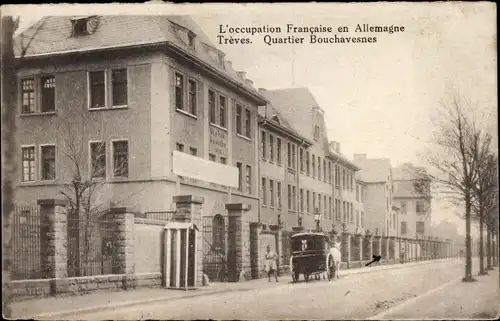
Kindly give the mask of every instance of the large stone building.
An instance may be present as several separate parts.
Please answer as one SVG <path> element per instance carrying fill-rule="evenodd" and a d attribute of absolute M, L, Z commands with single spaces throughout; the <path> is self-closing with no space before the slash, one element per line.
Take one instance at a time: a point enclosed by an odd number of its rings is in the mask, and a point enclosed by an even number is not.
<path fill-rule="evenodd" d="M 365 154 L 355 154 L 353 162 L 361 169 L 359 173 L 359 180 L 366 184 L 365 214 L 366 218 L 365 223 L 365 227 L 371 231 L 377 233 L 382 236 L 399 236 L 399 210 L 397 206 L 393 206 L 393 200 L 394 188 L 390 160 L 386 158 L 374 159 L 367 158 Z"/>
<path fill-rule="evenodd" d="M 215 47 L 192 19 L 186 16 L 108 16 L 64 17 L 45 17 L 15 39 L 17 56 L 26 48 L 19 72 L 19 115 L 17 119 L 17 141 L 20 160 L 15 198 L 18 204 L 35 204 L 37 199 L 60 197 L 65 185 L 79 179 L 103 182 L 93 201 L 104 206 L 127 206 L 136 211 L 162 211 L 170 208 L 173 195 L 191 194 L 205 197 L 204 215 L 225 214 L 224 205 L 229 202 L 240 202 L 253 205 L 247 220 L 258 221 L 258 106 L 266 105 L 266 99 L 255 90 L 243 72 L 236 72 L 223 53 Z M 28 47 L 22 47 L 34 36 Z"/>
<path fill-rule="evenodd" d="M 307 88 L 288 88 L 290 89 L 270 90 L 260 89 L 261 94 L 267 98 L 276 114 L 267 124 L 274 124 L 279 123 L 293 130 L 296 135 L 293 139 L 277 134 L 276 130 L 270 130 L 269 126 L 261 126 L 261 189 L 270 189 L 269 181 L 270 177 L 274 177 L 278 192 L 282 195 L 284 211 L 281 219 L 287 227 L 298 226 L 299 220 L 304 228 L 312 229 L 316 227 L 315 214 L 319 213 L 321 227 L 326 230 L 330 230 L 333 223 L 333 200 L 332 196 L 333 176 L 333 158 L 329 150 L 326 126 L 323 111 L 313 96 Z M 260 210 L 264 213 L 269 213 L 267 199 L 263 199 Z M 275 147 L 276 155 L 272 154 Z M 261 219 L 265 220 L 261 215 Z"/>
<path fill-rule="evenodd" d="M 413 166 L 411 163 L 406 163 L 400 166 L 392 168 L 394 189 L 393 199 L 396 206 L 400 208 L 400 233 L 402 237 L 416 238 L 417 237 L 427 237 L 431 235 L 431 198 L 430 181 L 426 176 L 426 168 Z"/>

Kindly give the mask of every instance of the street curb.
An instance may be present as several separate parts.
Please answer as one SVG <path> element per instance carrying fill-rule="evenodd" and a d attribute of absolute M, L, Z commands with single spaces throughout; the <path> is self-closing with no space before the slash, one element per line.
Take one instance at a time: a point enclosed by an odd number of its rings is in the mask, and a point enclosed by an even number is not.
<path fill-rule="evenodd" d="M 110 305 L 104 305 L 86 308 L 54 312 L 50 312 L 29 316 L 19 316 L 15 319 L 32 319 L 55 318 L 61 318 L 65 316 L 77 314 L 92 313 L 128 307 L 150 303 L 155 303 L 165 301 L 173 301 L 186 299 L 203 296 L 208 296 L 218 294 L 233 292 L 245 292 L 253 290 L 253 288 L 241 288 L 239 289 L 225 289 L 212 291 L 208 290 L 202 290 L 199 292 L 183 296 L 168 296 L 147 299 L 143 299 L 132 301 L 128 301 Z M 434 263 L 438 263 L 447 261 L 451 261 L 454 259 L 442 259 L 440 260 L 435 260 L 420 262 L 416 262 L 417 264 L 396 264 L 384 265 L 385 266 L 391 266 L 383 269 L 372 269 L 357 272 L 356 269 L 347 269 L 343 271 L 348 271 L 346 276 L 358 274 L 362 274 L 378 272 L 386 270 L 391 270 L 407 268 Z"/>
<path fill-rule="evenodd" d="M 253 290 L 250 288 L 245 288 L 243 289 L 228 289 L 212 291 L 205 291 L 183 296 L 177 296 L 161 297 L 150 299 L 145 299 L 132 301 L 128 301 L 120 303 L 109 305 L 103 305 L 94 307 L 69 310 L 57 312 L 51 312 L 28 316 L 17 316 L 16 319 L 34 319 L 55 318 L 59 318 L 70 315 L 76 314 L 93 313 L 107 310 L 111 310 L 119 308 L 130 307 L 137 305 L 140 305 L 148 303 L 155 303 L 165 301 L 173 301 L 197 297 L 202 296 L 207 296 L 224 293 L 233 292 L 243 292 Z"/>

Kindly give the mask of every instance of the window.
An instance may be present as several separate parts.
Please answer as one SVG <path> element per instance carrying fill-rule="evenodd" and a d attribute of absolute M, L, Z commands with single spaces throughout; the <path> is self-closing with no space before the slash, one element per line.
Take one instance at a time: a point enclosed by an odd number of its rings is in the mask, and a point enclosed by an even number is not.
<path fill-rule="evenodd" d="M 327 179 L 327 170 L 326 161 L 327 160 L 323 159 L 323 181 L 325 181 L 326 183 Z"/>
<path fill-rule="evenodd" d="M 329 207 L 328 218 L 331 219 L 333 218 L 332 212 L 333 214 L 333 208 L 332 199 L 333 198 L 329 197 Z"/>
<path fill-rule="evenodd" d="M 347 217 L 346 206 L 346 202 L 344 201 L 342 202 L 343 216 L 343 220 L 346 224 L 347 222 Z"/>
<path fill-rule="evenodd" d="M 220 157 L 220 160 L 221 164 L 227 164 L 227 159 L 224 157 Z"/>
<path fill-rule="evenodd" d="M 388 211 L 389 209 L 389 199 L 390 198 L 386 197 L 386 207 Z"/>
<path fill-rule="evenodd" d="M 241 135 L 242 133 L 242 114 L 241 116 L 242 110 L 241 105 L 237 104 L 236 105 L 236 133 Z"/>
<path fill-rule="evenodd" d="M 87 26 L 88 18 L 79 18 L 81 19 L 76 19 L 72 20 L 73 34 L 73 36 L 81 36 L 90 34 L 88 32 Z"/>
<path fill-rule="evenodd" d="M 118 69 L 116 70 L 112 70 L 112 106 L 127 106 L 127 69 Z"/>
<path fill-rule="evenodd" d="M 176 150 L 180 152 L 184 152 L 184 145 L 180 143 L 176 143 Z"/>
<path fill-rule="evenodd" d="M 269 180 L 269 191 L 270 207 L 273 208 L 274 208 L 274 182 L 273 180 Z"/>
<path fill-rule="evenodd" d="M 288 185 L 287 193 L 288 199 L 288 209 L 291 210 L 292 210 L 292 190 L 291 185 Z"/>
<path fill-rule="evenodd" d="M 45 77 L 42 77 L 41 80 L 41 112 L 48 112 L 55 111 L 55 77 L 53 76 L 49 76 Z"/>
<path fill-rule="evenodd" d="M 300 148 L 299 151 L 299 157 L 300 171 L 303 172 L 304 172 L 304 167 L 303 152 L 304 152 L 302 148 Z"/>
<path fill-rule="evenodd" d="M 113 141 L 113 159 L 114 177 L 128 177 L 128 141 Z"/>
<path fill-rule="evenodd" d="M 216 160 L 216 155 L 212 154 L 209 154 L 209 160 L 215 162 Z"/>
<path fill-rule="evenodd" d="M 208 90 L 208 94 L 209 114 L 209 122 L 215 124 L 216 122 L 216 96 L 214 91 L 212 90 Z"/>
<path fill-rule="evenodd" d="M 314 138 L 317 142 L 319 139 L 320 131 L 320 127 L 316 125 L 314 131 Z"/>
<path fill-rule="evenodd" d="M 304 190 L 301 188 L 299 192 L 300 204 L 300 212 L 303 213 L 304 211 Z"/>
<path fill-rule="evenodd" d="M 356 201 L 359 202 L 359 185 L 356 185 Z"/>
<path fill-rule="evenodd" d="M 277 208 L 280 209 L 282 208 L 282 193 L 281 182 L 277 182 L 276 185 L 277 203 Z"/>
<path fill-rule="evenodd" d="M 21 81 L 22 97 L 22 112 L 23 114 L 34 113 L 35 111 L 35 93 L 34 86 L 35 82 L 33 78 L 29 78 L 31 79 L 24 79 Z"/>
<path fill-rule="evenodd" d="M 312 211 L 314 211 L 316 207 L 316 193 L 314 192 L 312 192 Z"/>
<path fill-rule="evenodd" d="M 321 180 L 321 173 L 322 175 L 321 168 L 321 159 L 318 155 L 318 180 Z"/>
<path fill-rule="evenodd" d="M 309 175 L 310 175 L 310 156 L 309 152 L 306 152 L 306 174 Z"/>
<path fill-rule="evenodd" d="M 354 223 L 354 216 L 353 205 L 354 204 L 350 203 L 350 211 L 351 219 L 351 223 Z"/>
<path fill-rule="evenodd" d="M 314 154 L 312 154 L 312 177 L 316 177 L 316 159 Z"/>
<path fill-rule="evenodd" d="M 90 104 L 89 109 L 97 108 L 102 108 L 106 107 L 105 96 L 105 71 L 95 71 L 93 72 L 89 72 L 90 84 Z"/>
<path fill-rule="evenodd" d="M 291 168 L 292 166 L 292 157 L 291 144 L 292 143 L 288 142 L 287 147 L 287 151 L 288 167 Z"/>
<path fill-rule="evenodd" d="M 246 168 L 246 191 L 248 194 L 252 194 L 252 167 L 249 165 L 247 165 Z"/>
<path fill-rule="evenodd" d="M 269 135 L 269 159 L 272 163 L 274 160 L 274 138 L 270 133 Z"/>
<path fill-rule="evenodd" d="M 425 234 L 425 229 L 424 222 L 416 222 L 416 233 L 419 234 Z"/>
<path fill-rule="evenodd" d="M 176 109 L 178 109 L 182 110 L 184 105 L 184 76 L 178 73 L 175 73 L 175 105 Z"/>
<path fill-rule="evenodd" d="M 282 163 L 282 147 L 281 149 L 282 144 L 282 140 L 279 138 L 277 138 L 277 162 L 280 166 Z"/>
<path fill-rule="evenodd" d="M 320 212 L 322 209 L 322 198 L 321 194 L 318 193 L 318 207 L 317 207 Z"/>
<path fill-rule="evenodd" d="M 407 222 L 403 221 L 401 223 L 400 221 L 400 225 L 401 227 L 400 226 L 401 234 L 403 235 L 407 234 Z"/>
<path fill-rule="evenodd" d="M 338 199 L 336 199 L 335 209 L 336 217 L 336 218 L 339 222 L 341 219 L 340 202 L 340 200 Z"/>
<path fill-rule="evenodd" d="M 354 187 L 354 175 L 352 171 L 350 174 L 350 181 L 351 191 L 353 191 Z"/>
<path fill-rule="evenodd" d="M 292 144 L 292 168 L 295 169 L 296 169 L 296 145 Z"/>
<path fill-rule="evenodd" d="M 266 133 L 267 132 L 263 131 L 261 133 L 261 141 L 262 159 L 265 160 L 266 158 L 267 151 L 266 142 Z"/>
<path fill-rule="evenodd" d="M 424 213 L 424 202 L 421 200 L 417 200 L 416 203 L 416 211 L 419 215 L 420 214 Z"/>
<path fill-rule="evenodd" d="M 197 156 L 197 148 L 191 147 L 190 148 L 190 154 L 194 156 Z"/>
<path fill-rule="evenodd" d="M 365 225 L 364 224 L 364 213 L 365 212 L 361 211 L 361 226 L 363 229 Z"/>
<path fill-rule="evenodd" d="M 189 111 L 192 115 L 196 115 L 197 113 L 197 83 L 193 80 L 189 80 L 188 97 L 188 103 Z"/>
<path fill-rule="evenodd" d="M 332 164 L 329 160 L 328 165 L 328 181 L 331 185 L 332 181 Z"/>
<path fill-rule="evenodd" d="M 306 209 L 307 213 L 310 213 L 311 212 L 310 201 L 310 191 L 306 191 Z"/>
<path fill-rule="evenodd" d="M 51 145 L 53 146 L 41 146 L 41 161 L 42 165 L 41 172 L 41 179 L 44 180 L 54 180 L 56 177 L 55 150 L 55 146 Z"/>
<path fill-rule="evenodd" d="M 23 147 L 22 150 L 22 167 L 23 171 L 22 180 L 24 182 L 32 181 L 35 181 L 35 149 L 34 145 L 29 147 Z"/>
<path fill-rule="evenodd" d="M 324 201 L 323 203 L 324 211 L 323 213 L 324 217 L 327 217 L 328 213 L 327 215 L 328 211 L 327 210 L 328 205 L 327 201 L 327 197 L 325 194 L 323 199 Z"/>
<path fill-rule="evenodd" d="M 407 203 L 403 201 L 401 203 L 401 212 L 402 214 L 406 214 L 407 212 Z"/>
<path fill-rule="evenodd" d="M 91 178 L 102 178 L 106 177 L 106 142 L 90 142 L 91 160 Z"/>
<path fill-rule="evenodd" d="M 356 210 L 356 227 L 360 227 L 360 214 L 358 210 Z"/>
<path fill-rule="evenodd" d="M 242 191 L 242 163 L 238 162 L 237 161 L 236 166 L 238 170 L 238 190 L 241 191 Z"/>
<path fill-rule="evenodd" d="M 226 97 L 221 95 L 219 95 L 219 124 L 222 128 L 226 128 L 227 113 L 226 110 Z"/>
<path fill-rule="evenodd" d="M 345 191 L 346 187 L 346 173 L 345 169 L 342 169 L 342 187 Z"/>
<path fill-rule="evenodd" d="M 260 191 L 261 195 L 262 206 L 266 206 L 267 204 L 267 193 L 266 182 L 266 178 L 262 177 L 261 180 L 261 189 Z"/>
<path fill-rule="evenodd" d="M 247 138 L 251 138 L 252 137 L 251 112 L 249 109 L 245 109 L 245 126 L 246 136 Z"/>
<path fill-rule="evenodd" d="M 297 205 L 296 196 L 297 198 L 296 191 L 296 186 L 292 186 L 292 207 L 295 212 L 297 210 L 297 206 L 295 205 Z"/>

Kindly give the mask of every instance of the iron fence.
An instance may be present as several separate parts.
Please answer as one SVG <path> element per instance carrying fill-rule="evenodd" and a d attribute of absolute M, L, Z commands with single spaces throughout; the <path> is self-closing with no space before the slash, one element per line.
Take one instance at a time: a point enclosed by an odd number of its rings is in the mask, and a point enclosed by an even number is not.
<path fill-rule="evenodd" d="M 89 276 L 111 274 L 115 273 L 117 261 L 113 258 L 116 257 L 113 241 L 116 235 L 117 222 L 107 221 L 99 217 L 94 218 L 90 217 L 86 217 L 82 215 L 78 216 L 68 212 L 67 233 L 67 276 L 72 277 Z"/>
<path fill-rule="evenodd" d="M 227 255 L 228 249 L 227 245 L 228 243 L 228 216 L 218 215 L 212 216 L 206 216 L 202 217 L 202 228 L 201 232 L 203 236 L 203 247 L 204 251 L 203 256 L 203 268 L 204 272 L 209 278 L 212 281 L 220 282 L 227 281 L 228 275 Z"/>
<path fill-rule="evenodd" d="M 172 221 L 175 211 L 160 211 L 156 212 L 145 212 L 144 214 L 144 218 L 148 219 L 166 221 Z"/>
<path fill-rule="evenodd" d="M 12 234 L 11 245 L 12 243 L 11 272 L 11 279 L 15 280 L 30 279 L 35 279 L 46 278 L 47 273 L 44 271 L 42 259 L 44 252 L 42 237 L 46 224 L 41 221 L 40 208 L 37 206 L 16 206 L 15 209 L 11 227 Z"/>

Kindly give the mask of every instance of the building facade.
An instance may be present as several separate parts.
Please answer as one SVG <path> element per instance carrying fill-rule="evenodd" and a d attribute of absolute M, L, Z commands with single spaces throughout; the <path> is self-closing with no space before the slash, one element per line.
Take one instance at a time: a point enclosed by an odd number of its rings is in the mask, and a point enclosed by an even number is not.
<path fill-rule="evenodd" d="M 365 204 L 366 220 L 366 228 L 382 236 L 399 236 L 399 209 L 393 205 L 393 196 L 394 190 L 391 167 L 389 159 L 368 159 L 365 154 L 355 154 L 353 162 L 361 169 L 359 173 L 359 179 L 366 184 L 366 200 Z"/>
<path fill-rule="evenodd" d="M 273 136 L 273 132 L 263 126 L 261 130 L 261 154 L 262 158 L 261 169 L 261 188 L 267 182 L 266 176 L 278 175 L 276 184 L 282 182 L 278 188 L 282 189 L 279 193 L 283 194 L 284 205 L 286 209 L 281 217 L 288 228 L 301 224 L 305 229 L 314 229 L 317 225 L 316 218 L 319 218 L 319 226 L 325 230 L 331 230 L 334 220 L 334 204 L 332 190 L 334 180 L 333 165 L 333 158 L 329 150 L 327 132 L 324 117 L 324 112 L 307 88 L 292 88 L 276 90 L 260 90 L 263 96 L 267 98 L 276 114 L 275 121 L 285 124 L 296 133 L 296 138 L 287 140 L 282 136 Z M 278 159 L 273 165 L 272 155 L 266 152 L 266 145 L 275 146 L 279 157 L 283 157 L 280 165 Z M 261 207 L 264 213 L 270 213 L 264 200 Z M 265 188 L 270 189 L 269 185 Z"/>
<path fill-rule="evenodd" d="M 430 194 L 430 180 L 425 177 L 426 170 L 422 167 L 418 167 L 414 166 L 410 163 L 406 163 L 398 167 L 392 168 L 394 183 L 394 203 L 400 210 L 400 233 L 402 237 L 407 237 L 411 238 L 431 236 L 431 221 L 432 215 L 431 206 L 432 204 Z"/>
<path fill-rule="evenodd" d="M 26 51 L 19 71 L 19 112 L 16 137 L 20 159 L 15 200 L 21 204 L 35 204 L 37 199 L 60 197 L 66 184 L 79 180 L 99 181 L 101 186 L 93 201 L 105 207 L 114 204 L 143 212 L 169 209 L 174 195 L 191 194 L 205 197 L 204 210 L 205 215 L 223 214 L 227 202 L 245 202 L 258 209 L 258 106 L 266 105 L 266 99 L 255 90 L 243 72 L 236 72 L 223 53 L 214 46 L 191 18 L 184 16 L 91 16 L 78 18 L 66 17 L 46 17 L 16 38 L 18 57 L 21 38 L 37 32 Z M 216 180 L 221 173 L 235 173 L 234 184 Z M 248 220 L 258 220 L 258 210 L 249 213 Z"/>

